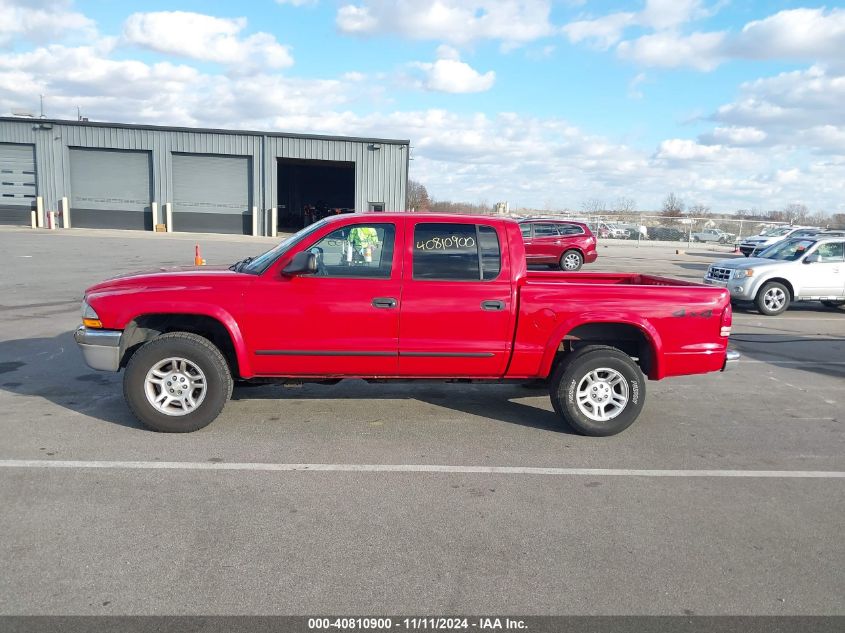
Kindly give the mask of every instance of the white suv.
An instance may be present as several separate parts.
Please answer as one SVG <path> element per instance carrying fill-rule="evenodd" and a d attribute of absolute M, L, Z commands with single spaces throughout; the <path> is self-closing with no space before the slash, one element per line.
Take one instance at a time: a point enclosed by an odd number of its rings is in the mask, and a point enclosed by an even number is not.
<path fill-rule="evenodd" d="M 709 267 L 704 280 L 705 284 L 726 287 L 730 292 L 732 301 L 754 301 L 759 311 L 765 315 L 777 315 L 786 310 L 792 301 L 811 300 L 821 301 L 827 307 L 840 307 L 845 305 L 845 236 L 819 234 L 815 236 L 788 239 L 769 247 L 754 257 L 725 259 L 717 262 Z"/>

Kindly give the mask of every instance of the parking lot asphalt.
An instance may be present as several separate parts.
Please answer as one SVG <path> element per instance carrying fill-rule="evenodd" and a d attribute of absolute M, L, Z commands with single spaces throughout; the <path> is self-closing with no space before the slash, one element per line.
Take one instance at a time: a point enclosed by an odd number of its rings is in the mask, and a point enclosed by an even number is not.
<path fill-rule="evenodd" d="M 762 317 L 749 306 L 736 307 L 732 343 L 744 356 L 736 371 L 649 383 L 646 409 L 630 430 L 611 438 L 582 438 L 559 426 L 545 392 L 511 385 L 402 384 L 372 385 L 358 381 L 288 388 L 274 386 L 241 388 L 215 423 L 191 435 L 163 435 L 142 429 L 122 402 L 121 375 L 88 370 L 72 339 L 84 287 L 114 274 L 160 265 L 191 264 L 196 240 L 209 264 L 226 263 L 266 250 L 275 240 L 72 230 L 51 232 L 1 228 L 0 233 L 0 530 L 0 614 L 414 614 L 845 614 L 845 478 L 845 311 L 801 304 L 779 317 Z M 674 247 L 602 241 L 594 270 L 640 271 L 696 280 L 730 249 L 702 246 L 676 256 Z M 289 469 L 290 464 L 314 464 L 314 471 Z"/>

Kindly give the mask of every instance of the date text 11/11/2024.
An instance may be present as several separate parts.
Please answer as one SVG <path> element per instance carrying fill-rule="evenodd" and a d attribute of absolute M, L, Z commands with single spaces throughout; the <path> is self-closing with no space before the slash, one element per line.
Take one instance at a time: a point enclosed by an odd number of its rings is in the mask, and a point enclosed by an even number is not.
<path fill-rule="evenodd" d="M 527 630 L 527 626 L 524 620 L 518 619 L 494 617 L 408 617 L 400 618 L 378 617 L 336 617 L 332 618 L 308 618 L 308 631 L 335 630 L 356 630 L 379 631 L 403 630 Z"/>

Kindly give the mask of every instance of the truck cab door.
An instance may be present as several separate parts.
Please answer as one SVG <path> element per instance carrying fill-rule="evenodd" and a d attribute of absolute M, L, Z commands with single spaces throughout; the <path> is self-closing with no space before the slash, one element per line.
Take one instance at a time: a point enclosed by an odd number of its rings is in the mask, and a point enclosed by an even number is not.
<path fill-rule="evenodd" d="M 399 363 L 400 375 L 408 377 L 453 377 L 496 378 L 504 374 L 510 354 L 515 321 L 515 303 L 507 236 L 499 223 L 483 224 L 414 220 L 409 216 L 406 227 L 406 247 L 404 255 L 402 303 L 400 318 Z"/>
<path fill-rule="evenodd" d="M 245 296 L 245 336 L 255 374 L 270 376 L 398 376 L 398 344 L 402 254 L 398 244 L 403 244 L 403 221 L 374 221 L 371 215 L 368 221 L 336 222 L 294 248 L 294 252 L 311 251 L 317 255 L 317 273 L 285 275 L 279 268 L 261 275 L 250 287 Z"/>

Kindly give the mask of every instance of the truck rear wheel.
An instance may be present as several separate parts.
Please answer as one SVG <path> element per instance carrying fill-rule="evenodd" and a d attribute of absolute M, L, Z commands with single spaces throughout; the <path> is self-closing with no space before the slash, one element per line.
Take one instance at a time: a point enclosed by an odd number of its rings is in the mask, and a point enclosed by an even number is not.
<path fill-rule="evenodd" d="M 608 436 L 618 434 L 630 426 L 638 417 L 644 405 L 646 392 L 644 375 L 637 364 L 625 353 L 613 347 L 600 345 L 590 345 L 574 352 L 557 367 L 550 381 L 550 395 L 554 409 L 563 420 L 579 433 L 590 436 Z"/>
<path fill-rule="evenodd" d="M 210 424 L 219 414 L 232 393 L 233 380 L 226 361 L 219 349 L 207 339 L 193 333 L 175 332 L 162 335 L 146 343 L 134 353 L 126 368 L 123 383 L 125 400 L 133 414 L 147 427 L 155 431 L 176 433 L 196 431 Z"/>

